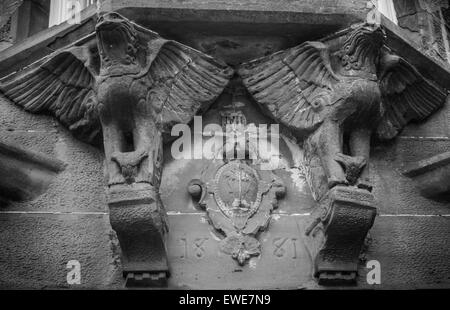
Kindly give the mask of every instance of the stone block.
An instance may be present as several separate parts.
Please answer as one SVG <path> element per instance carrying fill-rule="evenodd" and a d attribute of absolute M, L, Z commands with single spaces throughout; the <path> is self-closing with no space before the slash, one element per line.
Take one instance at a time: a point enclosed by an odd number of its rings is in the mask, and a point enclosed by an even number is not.
<path fill-rule="evenodd" d="M 250 258 L 247 264 L 241 267 L 238 263 L 227 254 L 221 252 L 219 248 L 220 237 L 213 230 L 203 214 L 191 214 L 169 215 L 168 254 L 171 270 L 171 276 L 169 280 L 169 288 L 192 289 L 199 289 L 204 288 L 215 289 L 293 289 L 307 287 L 317 287 L 312 275 L 312 260 L 305 246 L 304 239 L 302 235 L 305 223 L 305 216 L 273 215 L 269 229 L 261 233 L 259 239 L 261 243 L 261 256 Z"/>
<path fill-rule="evenodd" d="M 2 245 L 0 253 L 0 288 L 9 288 L 24 289 L 99 288 L 108 286 L 113 284 L 119 271 L 118 254 L 114 248 L 114 235 L 111 229 L 107 215 L 103 214 L 80 215 L 76 214 L 54 214 L 50 213 L 32 214 L 22 214 L 0 213 L 0 241 Z M 81 285 L 68 285 L 67 280 L 67 274 L 70 270 L 66 264 L 71 260 L 77 260 L 81 267 Z"/>
<path fill-rule="evenodd" d="M 380 216 L 376 218 L 375 223 L 371 231 L 366 254 L 362 257 L 365 262 L 376 260 L 380 262 L 381 268 L 381 285 L 368 285 L 366 279 L 368 270 L 363 263 L 359 271 L 358 288 L 364 289 L 368 288 L 373 289 L 413 289 L 450 288 L 450 241 L 447 237 L 450 232 L 449 217 L 415 215 L 411 216 Z"/>

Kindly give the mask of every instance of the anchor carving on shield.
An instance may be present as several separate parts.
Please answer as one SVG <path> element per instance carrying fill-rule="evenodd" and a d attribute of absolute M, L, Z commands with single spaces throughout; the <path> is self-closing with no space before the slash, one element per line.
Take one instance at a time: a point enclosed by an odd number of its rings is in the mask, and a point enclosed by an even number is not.
<path fill-rule="evenodd" d="M 285 188 L 281 180 L 271 170 L 258 170 L 252 160 L 246 157 L 242 159 L 233 158 L 213 161 L 203 173 L 201 179 L 193 179 L 188 186 L 188 190 L 200 208 L 205 209 L 209 221 L 213 228 L 224 237 L 220 242 L 220 250 L 229 255 L 242 266 L 250 257 L 261 255 L 261 245 L 257 238 L 260 232 L 264 231 L 269 225 L 272 210 L 277 207 L 277 201 L 285 195 Z"/>

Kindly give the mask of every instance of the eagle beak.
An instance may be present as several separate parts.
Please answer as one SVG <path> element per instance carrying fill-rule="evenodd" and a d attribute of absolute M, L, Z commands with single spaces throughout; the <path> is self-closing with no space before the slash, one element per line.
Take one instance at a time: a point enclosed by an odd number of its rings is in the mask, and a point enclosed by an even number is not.
<path fill-rule="evenodd" d="M 393 67 L 397 65 L 400 60 L 400 57 L 396 55 L 390 54 L 386 52 L 386 53 L 383 54 L 380 60 L 380 65 L 381 71 L 379 76 L 381 80 L 382 79 L 383 79 L 386 73 Z"/>

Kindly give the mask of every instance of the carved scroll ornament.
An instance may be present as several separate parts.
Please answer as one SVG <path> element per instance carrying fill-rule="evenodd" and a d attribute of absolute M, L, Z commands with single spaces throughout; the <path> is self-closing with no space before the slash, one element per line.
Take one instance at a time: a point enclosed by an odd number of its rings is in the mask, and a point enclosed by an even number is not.
<path fill-rule="evenodd" d="M 198 51 L 174 41 L 163 39 L 156 33 L 135 24 L 113 11 L 100 17 L 96 26 L 96 44 L 87 43 L 60 51 L 49 56 L 36 67 L 3 79 L 0 83 L 0 89 L 9 99 L 33 113 L 44 112 L 53 114 L 77 136 L 94 144 L 103 139 L 108 185 L 108 200 L 112 228 L 116 231 L 122 251 L 123 272 L 127 279 L 126 286 L 153 285 L 164 285 L 169 274 L 163 235 L 168 231 L 164 211 L 159 196 L 159 188 L 162 163 L 162 136 L 174 123 L 187 123 L 199 110 L 206 110 L 222 91 L 233 73 L 229 67 Z"/>
<path fill-rule="evenodd" d="M 312 230 L 322 228 L 324 232 L 322 240 L 318 244 L 324 244 L 320 252 L 316 252 L 316 274 L 319 278 L 354 282 L 356 278 L 357 259 L 365 237 L 373 222 L 375 215 L 368 168 L 371 137 L 375 135 L 380 139 L 393 139 L 410 121 L 422 121 L 445 104 L 448 93 L 421 75 L 414 67 L 391 51 L 385 44 L 385 35 L 383 29 L 377 25 L 363 24 L 352 28 L 342 40 L 341 47 L 337 49 L 322 42 L 307 42 L 292 48 L 243 64 L 239 71 L 244 83 L 255 100 L 269 116 L 292 130 L 303 144 L 305 155 L 305 166 L 313 195 L 329 217 L 315 214 L 308 235 L 313 238 Z M 345 217 L 354 219 L 359 226 L 355 234 L 340 234 L 339 231 L 352 231 L 351 224 Z M 354 257 L 342 258 L 346 250 Z M 336 193 L 347 193 L 336 198 Z"/>

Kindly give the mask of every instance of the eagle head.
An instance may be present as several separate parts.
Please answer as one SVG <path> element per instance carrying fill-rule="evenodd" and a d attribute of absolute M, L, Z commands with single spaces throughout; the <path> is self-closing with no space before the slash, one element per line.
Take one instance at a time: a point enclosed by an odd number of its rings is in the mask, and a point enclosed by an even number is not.
<path fill-rule="evenodd" d="M 361 70 L 376 74 L 376 65 L 380 56 L 381 50 L 385 41 L 385 31 L 379 26 L 366 23 L 358 26 L 357 28 L 352 31 L 345 41 L 343 45 L 341 58 L 343 67 L 347 70 Z"/>
<path fill-rule="evenodd" d="M 129 69 L 137 67 L 137 33 L 132 23 L 126 18 L 115 12 L 111 12 L 103 15 L 99 18 L 95 28 L 97 36 L 99 52 L 101 60 L 102 70 L 101 74 L 113 74 L 114 68 L 123 73 Z"/>

